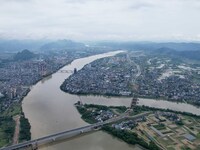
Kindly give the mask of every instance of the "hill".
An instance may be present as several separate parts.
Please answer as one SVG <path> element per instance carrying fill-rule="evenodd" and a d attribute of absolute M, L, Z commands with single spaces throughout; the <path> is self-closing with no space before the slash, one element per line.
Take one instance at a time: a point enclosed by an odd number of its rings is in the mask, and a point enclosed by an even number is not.
<path fill-rule="evenodd" d="M 173 57 L 177 57 L 181 58 L 180 57 L 189 59 L 193 60 L 197 60 L 200 61 L 200 50 L 198 51 L 199 50 L 191 51 L 177 51 L 173 49 L 167 47 L 163 47 L 161 48 L 160 48 L 154 51 L 154 52 L 158 54 L 167 55 Z"/>
<path fill-rule="evenodd" d="M 200 43 L 181 43 L 169 42 L 165 43 L 147 42 L 101 42 L 96 45 L 103 46 L 111 47 L 119 49 L 136 50 L 146 50 L 144 51 L 156 50 L 165 47 L 171 49 L 173 49 L 177 51 L 200 51 Z"/>
<path fill-rule="evenodd" d="M 40 49 L 44 51 L 51 50 L 59 50 L 74 49 L 79 48 L 83 48 L 86 46 L 82 43 L 76 42 L 69 40 L 57 40 L 59 41 L 51 42 L 43 45 L 43 47 L 42 45 Z"/>
<path fill-rule="evenodd" d="M 36 54 L 33 53 L 26 49 L 22 51 L 17 53 L 16 56 L 15 54 L 13 59 L 16 61 L 20 61 L 29 60 L 36 57 Z"/>

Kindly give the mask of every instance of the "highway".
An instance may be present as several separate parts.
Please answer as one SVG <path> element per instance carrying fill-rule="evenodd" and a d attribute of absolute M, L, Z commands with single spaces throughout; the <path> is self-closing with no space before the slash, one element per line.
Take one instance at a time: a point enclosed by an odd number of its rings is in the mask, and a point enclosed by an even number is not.
<path fill-rule="evenodd" d="M 50 135 L 40 138 L 33 140 L 32 140 L 18 144 L 2 148 L 0 150 L 20 150 L 29 148 L 33 150 L 36 150 L 39 146 L 54 142 L 70 138 L 80 135 L 84 133 L 90 132 L 93 131 L 98 130 L 104 125 L 112 123 L 125 119 L 133 119 L 131 120 L 137 119 L 141 117 L 145 116 L 149 114 L 149 112 L 129 117 L 127 117 L 127 114 L 128 112 L 125 113 L 117 117 L 112 118 L 103 122 L 100 122 L 95 124 L 89 125 L 82 127 L 73 129 Z"/>

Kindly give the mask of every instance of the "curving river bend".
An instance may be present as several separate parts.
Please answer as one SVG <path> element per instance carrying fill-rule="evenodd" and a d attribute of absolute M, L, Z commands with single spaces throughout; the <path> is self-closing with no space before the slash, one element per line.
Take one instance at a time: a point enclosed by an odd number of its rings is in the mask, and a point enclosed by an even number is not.
<path fill-rule="evenodd" d="M 52 75 L 45 78 L 32 87 L 28 95 L 24 98 L 22 106 L 25 115 L 29 120 L 31 127 L 32 139 L 38 138 L 47 135 L 87 125 L 81 118 L 80 115 L 74 106 L 74 103 L 81 99 L 83 103 L 92 103 L 106 105 L 122 105 L 129 106 L 130 104 L 131 98 L 109 98 L 97 96 L 83 96 L 81 97 L 62 92 L 60 89 L 60 86 L 67 77 L 71 75 L 71 73 L 61 73 L 58 71 Z M 42 150 L 54 150 L 58 149 L 59 150 L 67 149 L 74 150 L 118 150 L 124 149 L 129 150 L 137 150 L 141 148 L 135 146 L 131 146 L 101 131 L 98 131 L 81 137 L 59 142 L 58 143 L 40 148 Z M 141 99 L 139 102 L 139 104 L 150 106 L 165 108 L 169 108 L 182 111 L 187 109 L 182 107 L 187 107 L 188 111 L 196 114 L 200 114 L 200 109 L 188 104 L 179 104 L 170 102 Z M 88 57 L 74 60 L 71 64 L 65 66 L 61 69 L 72 70 L 75 68 L 80 69 L 85 65 L 91 62 L 100 58 L 109 57 L 121 52 L 122 51 L 114 51 L 116 52 L 111 52 Z"/>

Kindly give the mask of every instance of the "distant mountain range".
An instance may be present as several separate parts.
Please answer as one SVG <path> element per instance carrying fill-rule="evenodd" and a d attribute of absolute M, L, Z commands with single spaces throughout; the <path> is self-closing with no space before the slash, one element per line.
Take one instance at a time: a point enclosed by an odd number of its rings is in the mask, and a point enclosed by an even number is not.
<path fill-rule="evenodd" d="M 200 50 L 188 51 L 178 51 L 167 47 L 163 47 L 161 48 L 160 48 L 156 50 L 152 51 L 155 53 L 161 54 L 163 55 L 167 55 L 173 57 L 179 57 L 195 60 L 199 60 L 200 62 Z"/>
<path fill-rule="evenodd" d="M 40 50 L 45 50 L 45 51 L 49 50 L 53 51 L 51 50 L 64 50 L 69 49 L 80 48 L 84 48 L 85 46 L 85 44 L 77 42 L 75 42 L 71 40 L 59 40 L 57 41 L 48 43 L 42 46 L 41 46 Z"/>
<path fill-rule="evenodd" d="M 136 50 L 147 50 L 145 51 L 156 50 L 165 47 L 176 50 L 177 51 L 200 51 L 200 43 L 175 43 L 171 42 L 165 43 L 146 42 L 102 42 L 97 44 L 98 46 L 102 46 L 113 47 L 119 49 Z"/>
<path fill-rule="evenodd" d="M 72 49 L 79 48 L 83 48 L 86 46 L 82 43 L 76 42 L 69 40 L 61 40 L 55 41 L 41 40 L 0 40 L 0 52 L 18 52 L 24 49 L 28 49 L 32 51 L 38 51 L 59 50 Z"/>
<path fill-rule="evenodd" d="M 0 52 L 10 52 L 8 53 L 18 52 L 24 49 L 28 49 L 32 51 L 36 51 L 43 45 L 48 41 L 32 40 L 0 40 Z"/>
<path fill-rule="evenodd" d="M 110 48 L 110 50 L 120 49 L 133 50 L 143 50 L 149 52 L 154 52 L 167 55 L 174 56 L 178 56 L 190 59 L 193 59 L 200 60 L 200 43 L 176 43 L 170 42 L 166 43 L 144 42 L 100 42 L 102 43 L 93 44 L 93 47 L 89 47 L 92 48 L 93 50 L 98 49 Z M 36 40 L 0 40 L 0 52 L 6 52 L 15 53 L 20 51 L 23 49 L 27 49 L 34 52 L 35 51 L 39 52 L 50 51 L 54 51 L 65 50 L 69 51 L 79 49 L 79 50 L 84 49 L 90 49 L 85 44 L 78 42 L 77 42 L 70 40 L 59 40 L 55 41 L 41 40 L 42 41 Z M 26 52 L 25 52 L 28 56 L 30 55 Z"/>
<path fill-rule="evenodd" d="M 186 59 L 200 60 L 200 43 L 173 43 L 171 42 L 167 43 L 163 43 L 145 42 L 127 42 L 119 43 L 109 42 L 105 42 L 103 43 L 99 43 L 98 45 L 110 47 L 113 47 L 117 49 L 137 50 L 143 50 L 147 52 L 154 53 L 171 56 L 171 57 L 188 58 Z"/>

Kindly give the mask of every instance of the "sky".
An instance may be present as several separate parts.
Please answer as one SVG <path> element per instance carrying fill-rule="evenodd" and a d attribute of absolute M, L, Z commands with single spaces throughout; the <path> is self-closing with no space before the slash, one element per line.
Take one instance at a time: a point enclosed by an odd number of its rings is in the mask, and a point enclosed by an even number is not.
<path fill-rule="evenodd" d="M 87 41 L 109 40 L 122 41 L 200 41 L 200 0 L 0 0 L 0 39 L 67 39 Z"/>

